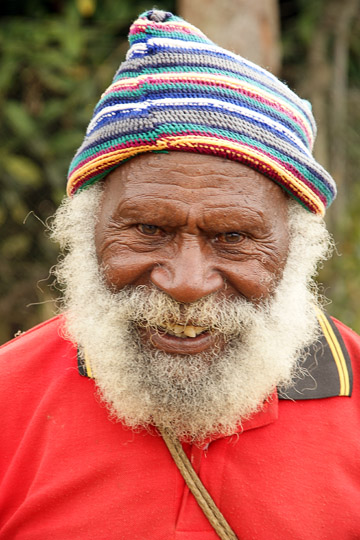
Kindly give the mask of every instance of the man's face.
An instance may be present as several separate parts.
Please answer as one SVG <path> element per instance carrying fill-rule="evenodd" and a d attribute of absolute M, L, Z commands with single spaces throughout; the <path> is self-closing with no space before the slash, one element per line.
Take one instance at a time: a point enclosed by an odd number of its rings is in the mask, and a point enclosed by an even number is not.
<path fill-rule="evenodd" d="M 127 286 L 146 286 L 159 289 L 181 304 L 191 304 L 209 295 L 230 298 L 241 297 L 256 303 L 269 297 L 279 280 L 286 262 L 289 244 L 287 216 L 288 207 L 286 195 L 276 184 L 255 171 L 239 163 L 207 155 L 174 152 L 162 155 L 144 154 L 114 170 L 106 180 L 95 237 L 96 253 L 109 288 L 118 291 Z M 210 350 L 215 346 L 214 337 L 206 328 L 195 326 L 191 320 L 178 320 L 158 329 L 150 328 L 142 331 L 142 339 L 156 348 L 170 354 L 190 355 Z"/>
<path fill-rule="evenodd" d="M 182 153 L 139 156 L 113 171 L 103 186 L 95 185 L 64 201 L 56 216 L 56 238 L 70 250 L 58 266 L 57 274 L 64 288 L 67 332 L 81 353 L 89 359 L 98 389 L 112 414 L 132 428 L 145 427 L 152 424 L 171 427 L 178 437 L 200 440 L 213 432 L 233 433 L 244 418 L 259 410 L 276 387 L 291 384 L 304 348 L 316 339 L 318 328 L 313 305 L 316 301 L 311 275 L 327 249 L 328 235 L 319 219 L 288 199 L 276 184 L 243 165 L 211 156 Z"/>

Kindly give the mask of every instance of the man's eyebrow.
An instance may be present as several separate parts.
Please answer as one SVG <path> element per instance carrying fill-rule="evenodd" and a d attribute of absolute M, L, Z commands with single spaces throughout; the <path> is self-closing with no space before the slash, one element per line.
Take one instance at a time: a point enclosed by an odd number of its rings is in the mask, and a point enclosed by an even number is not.
<path fill-rule="evenodd" d="M 140 203 L 133 200 L 126 201 L 117 208 L 114 214 L 114 218 L 141 222 L 146 220 L 150 222 L 160 222 L 165 225 L 172 226 L 178 225 L 186 221 L 186 213 L 177 209 L 167 201 L 163 201 L 159 202 L 155 205 L 142 199 Z"/>
<path fill-rule="evenodd" d="M 263 213 L 255 211 L 251 208 L 246 208 L 242 207 L 240 211 L 236 204 L 231 206 L 227 206 L 212 208 L 207 208 L 204 210 L 203 219 L 206 226 L 211 228 L 214 218 L 219 218 L 218 222 L 222 220 L 227 227 L 232 226 L 235 228 L 238 226 L 244 226 L 250 223 L 257 226 L 264 226 L 265 223 Z"/>

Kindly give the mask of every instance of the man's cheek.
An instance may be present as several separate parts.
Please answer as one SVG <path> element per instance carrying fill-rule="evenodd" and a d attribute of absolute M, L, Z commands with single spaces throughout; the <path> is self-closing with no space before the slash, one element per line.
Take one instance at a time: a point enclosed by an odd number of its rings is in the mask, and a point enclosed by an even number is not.
<path fill-rule="evenodd" d="M 104 255 L 99 262 L 107 286 L 115 289 L 120 290 L 129 285 L 137 286 L 138 285 L 144 285 L 148 283 L 147 277 L 155 263 L 150 257 L 141 254 L 135 255 L 127 250 L 117 250 L 116 254 L 109 252 Z"/>

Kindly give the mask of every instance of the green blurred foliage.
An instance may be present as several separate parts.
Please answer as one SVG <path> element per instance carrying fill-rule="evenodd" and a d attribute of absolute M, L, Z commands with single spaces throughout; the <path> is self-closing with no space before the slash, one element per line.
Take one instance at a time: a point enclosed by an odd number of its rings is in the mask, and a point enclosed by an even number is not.
<path fill-rule="evenodd" d="M 333 258 L 325 264 L 319 275 L 319 281 L 324 284 L 323 291 L 330 301 L 329 312 L 360 333 L 360 218 L 360 185 L 359 180 L 360 158 L 360 0 L 311 0 L 280 0 L 282 14 L 283 76 L 292 86 L 306 92 L 315 83 L 309 75 L 315 47 L 324 44 L 321 57 L 321 65 L 316 65 L 323 77 L 327 78 L 327 90 L 322 97 L 326 108 L 326 119 L 320 126 L 318 136 L 325 139 L 329 162 L 324 165 L 334 174 L 331 168 L 331 150 L 338 142 L 337 137 L 345 137 L 345 176 L 337 198 L 327 214 L 328 226 L 335 239 L 336 249 Z M 348 54 L 346 60 L 348 64 L 345 128 L 343 134 L 332 133 L 329 125 L 334 104 L 331 100 L 333 68 L 335 60 L 335 43 L 339 26 L 339 18 L 351 2 L 354 9 L 348 35 Z"/>
<path fill-rule="evenodd" d="M 60 1 L 21 0 L 7 3 L 0 8 L 0 159 L 1 168 L 0 183 L 1 194 L 0 203 L 0 343 L 8 340 L 19 330 L 25 330 L 54 313 L 55 308 L 50 287 L 49 268 L 56 263 L 58 248 L 47 239 L 43 222 L 53 213 L 64 195 L 68 165 L 76 149 L 80 144 L 94 107 L 101 93 L 109 84 L 115 71 L 126 54 L 129 22 L 149 6 L 148 2 L 135 0 L 117 2 L 106 0 L 98 3 L 94 0 Z M 174 9 L 174 3 L 168 0 L 157 3 L 159 8 Z"/>
<path fill-rule="evenodd" d="M 105 1 L 87 0 L 14 0 L 0 7 L 0 161 L 1 165 L 0 186 L 1 190 L 0 207 L 0 343 L 8 340 L 19 330 L 24 330 L 55 313 L 53 297 L 57 294 L 49 288 L 49 268 L 56 263 L 58 248 L 47 239 L 43 222 L 52 214 L 64 195 L 67 169 L 75 150 L 81 143 L 85 129 L 100 94 L 109 84 L 127 49 L 126 36 L 130 22 L 141 12 L 149 8 L 149 2 L 137 0 Z M 360 110 L 359 86 L 360 74 L 360 24 L 351 36 L 349 72 L 350 76 L 347 171 L 347 198 L 345 215 L 333 225 L 340 255 L 327 264 L 321 275 L 325 283 L 325 292 L 334 300 L 330 311 L 360 332 L 360 312 L 356 306 L 360 297 L 360 221 L 357 216 L 360 208 L 360 187 L 356 179 L 360 167 L 359 140 Z M 306 71 L 306 59 L 326 0 L 281 0 L 284 49 L 284 75 L 294 86 Z M 164 0 L 156 4 L 158 8 L 176 11 L 175 0 Z"/>

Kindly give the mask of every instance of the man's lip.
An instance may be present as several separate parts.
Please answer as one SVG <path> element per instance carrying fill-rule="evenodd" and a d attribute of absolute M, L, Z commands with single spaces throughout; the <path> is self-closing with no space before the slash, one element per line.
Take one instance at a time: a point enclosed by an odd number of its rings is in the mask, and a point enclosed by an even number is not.
<path fill-rule="evenodd" d="M 205 332 L 193 338 L 177 337 L 158 330 L 153 328 L 148 328 L 140 330 L 140 334 L 155 347 L 167 353 L 174 354 L 181 354 L 185 355 L 190 354 L 195 354 L 203 352 L 213 347 L 215 343 L 215 337 L 209 332 Z"/>

